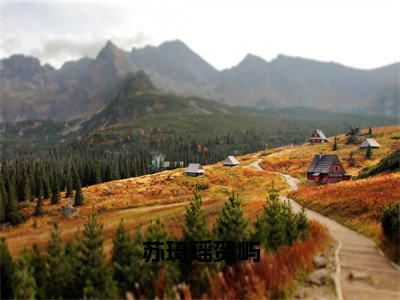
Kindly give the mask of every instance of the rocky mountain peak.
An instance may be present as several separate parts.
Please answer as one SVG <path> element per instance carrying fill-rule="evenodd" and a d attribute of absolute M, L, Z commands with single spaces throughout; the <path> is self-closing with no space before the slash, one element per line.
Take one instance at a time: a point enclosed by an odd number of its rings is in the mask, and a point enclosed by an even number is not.
<path fill-rule="evenodd" d="M 20 54 L 16 54 L 18 55 L 13 55 L 8 58 L 2 60 L 2 65 L 3 65 L 1 73 L 1 78 L 18 78 L 22 80 L 29 80 L 33 78 L 37 74 L 45 71 L 48 68 L 42 69 L 41 63 L 39 59 L 31 56 L 27 56 Z"/>
<path fill-rule="evenodd" d="M 142 92 L 146 92 L 157 91 L 157 89 L 150 79 L 144 71 L 141 70 L 136 73 L 135 74 L 131 73 L 128 74 L 125 79 L 123 83 L 122 93 L 125 95 L 130 94 L 134 94 Z"/>

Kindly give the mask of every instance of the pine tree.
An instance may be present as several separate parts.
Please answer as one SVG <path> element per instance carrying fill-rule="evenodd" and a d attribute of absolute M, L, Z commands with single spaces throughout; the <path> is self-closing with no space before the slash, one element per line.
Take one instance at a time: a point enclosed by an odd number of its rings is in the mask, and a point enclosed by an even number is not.
<path fill-rule="evenodd" d="M 294 242 L 297 238 L 298 234 L 297 220 L 296 216 L 293 212 L 291 205 L 287 203 L 281 206 L 283 206 L 283 213 L 285 221 L 285 234 L 286 238 L 285 239 L 285 244 L 292 246 Z"/>
<path fill-rule="evenodd" d="M 49 199 L 51 195 L 51 191 L 49 178 L 47 172 L 44 171 L 42 177 L 43 196 L 44 199 Z"/>
<path fill-rule="evenodd" d="M 249 225 L 247 219 L 246 219 L 239 199 L 237 194 L 232 193 L 227 202 L 225 203 L 214 228 L 214 232 L 218 240 L 227 241 L 233 241 L 237 242 L 247 240 L 248 236 L 249 238 L 250 230 Z"/>
<path fill-rule="evenodd" d="M 56 299 L 62 298 L 62 290 L 61 288 L 63 284 L 63 273 L 64 253 L 64 249 L 62 240 L 60 235 L 60 231 L 57 225 L 58 224 L 54 224 L 54 229 L 50 233 L 50 240 L 48 241 L 46 246 L 47 254 L 45 258 L 46 263 L 46 267 L 47 277 L 52 280 L 47 281 L 46 291 L 49 298 Z"/>
<path fill-rule="evenodd" d="M 161 300 L 165 295 L 160 291 L 157 292 L 154 288 L 154 280 L 160 276 L 160 272 L 164 273 L 166 283 L 165 284 L 166 287 L 172 287 L 180 282 L 180 272 L 176 261 L 170 260 L 168 261 L 163 261 L 156 263 L 149 263 L 143 269 L 138 283 L 141 288 L 140 292 L 148 298 L 155 298 L 157 295 Z M 143 247 L 143 241 L 166 241 L 173 240 L 173 237 L 167 232 L 163 223 L 162 223 L 159 218 L 156 221 L 149 224 L 148 229 L 142 238 L 135 238 L 135 246 L 141 243 L 140 246 Z M 172 292 L 167 290 L 165 293 Z"/>
<path fill-rule="evenodd" d="M 112 262 L 112 271 L 114 280 L 117 282 L 118 288 L 122 296 L 127 291 L 132 289 L 135 282 L 137 282 L 141 275 L 141 263 L 143 255 L 143 250 L 135 247 L 134 240 L 130 235 L 129 230 L 125 228 L 121 219 L 116 233 L 113 239 Z"/>
<path fill-rule="evenodd" d="M 95 163 L 92 169 L 92 173 L 91 175 L 93 184 L 97 184 L 102 182 L 101 175 L 100 167 L 98 163 Z"/>
<path fill-rule="evenodd" d="M 189 206 L 186 210 L 185 217 L 185 226 L 183 230 L 183 238 L 186 242 L 207 240 L 210 239 L 210 233 L 207 227 L 207 224 L 205 216 L 201 206 L 202 206 L 202 200 L 200 196 L 197 191 L 194 191 L 194 198 L 191 198 Z"/>
<path fill-rule="evenodd" d="M 0 223 L 2 223 L 6 221 L 6 212 L 7 198 L 7 194 L 5 186 L 5 183 L 3 178 L 3 174 L 0 174 Z"/>
<path fill-rule="evenodd" d="M 60 201 L 61 195 L 60 197 L 60 192 L 59 181 L 56 175 L 57 174 L 54 174 L 52 182 L 51 193 L 51 204 L 58 204 Z"/>
<path fill-rule="evenodd" d="M 350 167 L 354 167 L 356 164 L 356 162 L 354 158 L 354 153 L 352 152 L 351 151 L 348 159 L 348 164 Z"/>
<path fill-rule="evenodd" d="M 338 149 L 337 141 L 337 137 L 334 138 L 333 148 L 332 146 L 332 151 L 337 151 Z"/>
<path fill-rule="evenodd" d="M 7 197 L 5 204 L 4 202 L 5 221 L 15 225 L 21 222 L 25 219 L 23 214 L 19 211 L 19 204 L 17 201 L 16 186 L 16 182 L 14 174 L 12 172 L 8 172 L 8 177 L 5 179 L 9 179 L 5 182 L 6 189 L 8 186 Z"/>
<path fill-rule="evenodd" d="M 1 285 L 0 299 L 13 299 L 13 282 L 12 282 L 14 275 L 15 265 L 10 254 L 6 243 L 4 238 L 1 238 L 0 243 L 0 271 L 1 275 L 0 279 Z"/>
<path fill-rule="evenodd" d="M 309 236 L 309 225 L 305 211 L 305 209 L 303 206 L 301 210 L 297 215 L 297 229 L 298 237 L 304 240 L 305 239 Z"/>
<path fill-rule="evenodd" d="M 369 145 L 366 151 L 365 158 L 369 160 L 373 159 L 372 158 L 372 149 Z"/>
<path fill-rule="evenodd" d="M 81 189 L 81 185 L 79 181 L 78 180 L 77 187 L 77 188 L 75 192 L 74 202 L 74 206 L 79 206 L 83 204 L 84 200 L 84 195 Z"/>
<path fill-rule="evenodd" d="M 30 263 L 33 268 L 33 275 L 35 279 L 36 285 L 36 297 L 40 299 L 48 299 L 47 290 L 47 283 L 52 280 L 52 279 L 47 276 L 46 263 L 45 258 L 40 252 L 38 245 L 35 243 L 32 248 L 32 254 L 30 258 Z"/>
<path fill-rule="evenodd" d="M 81 265 L 78 257 L 77 248 L 72 241 L 68 241 L 65 248 L 62 266 L 61 265 L 62 271 L 61 270 L 62 278 L 61 285 L 59 289 L 63 299 L 75 299 L 82 298 L 84 285 L 86 283 L 82 281 L 80 277 L 81 269 Z"/>
<path fill-rule="evenodd" d="M 266 250 L 273 251 L 284 245 L 287 240 L 286 235 L 287 234 L 285 226 L 287 225 L 286 220 L 284 216 L 285 213 L 283 205 L 279 201 L 277 191 L 271 190 L 268 198 L 269 198 L 268 204 L 264 207 L 263 212 L 256 222 L 256 234 L 255 232 L 256 240 L 260 241 Z"/>
<path fill-rule="evenodd" d="M 206 219 L 202 207 L 202 200 L 197 191 L 194 191 L 194 197 L 190 201 L 190 205 L 186 208 L 185 219 L 185 226 L 183 229 L 183 239 L 187 246 L 192 242 L 197 241 L 204 241 L 211 240 L 211 234 L 208 229 Z M 181 261 L 179 265 L 183 276 L 191 287 L 191 292 L 199 297 L 209 290 L 209 284 L 208 277 L 209 273 L 206 269 L 210 270 L 220 266 L 218 265 L 193 261 L 188 258 L 188 259 Z"/>
<path fill-rule="evenodd" d="M 14 291 L 14 298 L 19 299 L 36 299 L 37 289 L 36 282 L 34 276 L 34 269 L 32 265 L 28 254 L 25 248 L 20 255 L 16 263 L 16 266 L 14 274 L 14 285 L 13 283 Z"/>
<path fill-rule="evenodd" d="M 85 285 L 83 289 L 84 295 L 88 298 L 114 298 L 117 293 L 116 285 L 112 278 L 110 273 L 106 267 L 105 262 L 105 256 L 103 248 L 102 225 L 97 222 L 94 211 L 88 218 L 84 226 L 84 229 L 78 243 L 78 257 L 81 269 L 80 276 L 82 281 Z"/>
<path fill-rule="evenodd" d="M 22 172 L 21 176 L 22 178 L 21 182 L 20 195 L 20 200 L 23 201 L 30 201 L 32 197 L 31 196 L 31 184 L 29 180 L 29 176 L 28 176 L 27 172 Z"/>
<path fill-rule="evenodd" d="M 66 179 L 66 198 L 72 198 L 73 196 L 73 195 L 72 178 L 70 172 L 68 172 Z"/>
<path fill-rule="evenodd" d="M 44 214 L 43 205 L 43 201 L 42 197 L 38 197 L 35 207 L 34 212 L 34 216 L 40 216 Z"/>
<path fill-rule="evenodd" d="M 35 182 L 34 177 L 33 168 L 31 164 L 29 164 L 27 170 L 27 181 L 29 182 L 30 188 L 30 197 L 29 201 L 33 201 L 34 200 L 35 190 Z"/>

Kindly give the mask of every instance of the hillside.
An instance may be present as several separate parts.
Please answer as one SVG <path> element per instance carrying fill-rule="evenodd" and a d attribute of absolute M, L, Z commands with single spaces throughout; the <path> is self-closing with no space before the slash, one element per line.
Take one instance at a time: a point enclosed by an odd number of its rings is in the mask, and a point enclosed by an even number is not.
<path fill-rule="evenodd" d="M 373 156 L 371 160 L 365 159 L 365 150 L 359 149 L 358 145 L 363 141 L 368 130 L 363 129 L 364 137 L 360 137 L 358 142 L 354 144 L 346 144 L 347 138 L 344 134 L 337 136 L 338 140 L 338 150 L 333 152 L 332 147 L 333 137 L 331 137 L 331 143 L 325 144 L 316 144 L 312 145 L 307 143 L 303 145 L 299 146 L 277 148 L 267 152 L 260 164 L 265 170 L 274 171 L 278 171 L 290 174 L 295 177 L 304 179 L 306 176 L 306 170 L 308 166 L 315 154 L 319 153 L 336 154 L 339 158 L 347 171 L 350 175 L 355 176 L 364 168 L 375 166 L 385 156 L 400 148 L 400 143 L 398 138 L 400 133 L 400 126 L 387 126 L 389 127 L 375 128 L 374 127 L 372 137 L 381 143 L 381 148 L 373 150 Z M 349 166 L 349 156 L 352 151 L 355 162 L 355 166 Z"/>
<path fill-rule="evenodd" d="M 192 195 L 193 188 L 197 185 L 202 185 L 203 189 L 199 192 L 203 198 L 203 203 L 209 223 L 215 219 L 217 213 L 232 191 L 239 192 L 246 214 L 253 221 L 265 203 L 266 191 L 274 185 L 276 189 L 284 189 L 286 185 L 281 177 L 273 174 L 251 170 L 250 165 L 255 159 L 249 155 L 239 159 L 244 166 L 240 168 L 230 168 L 222 167 L 220 163 L 204 167 L 208 175 L 204 178 L 185 177 L 182 173 L 184 169 L 172 170 L 150 175 L 109 182 L 84 188 L 85 202 L 83 206 L 79 208 L 77 217 L 72 219 L 64 219 L 59 208 L 63 205 L 68 204 L 72 201 L 64 197 L 58 205 L 51 205 L 46 199 L 45 204 L 45 216 L 31 219 L 23 224 L 13 228 L 3 228 L 1 234 L 7 239 L 11 253 L 16 256 L 23 246 L 29 246 L 36 242 L 43 247 L 48 239 L 47 233 L 51 229 L 53 221 L 57 221 L 62 230 L 64 239 L 73 239 L 76 231 L 83 225 L 88 213 L 94 209 L 99 215 L 98 219 L 104 223 L 105 249 L 110 251 L 112 235 L 122 217 L 125 221 L 125 225 L 132 229 L 139 223 L 145 224 L 159 216 L 173 232 L 180 234 L 180 225 L 187 202 Z M 34 209 L 34 203 L 28 203 L 22 210 L 30 215 Z"/>
<path fill-rule="evenodd" d="M 218 71 L 183 43 L 179 41 L 166 42 L 157 47 L 149 46 L 127 52 L 120 49 L 109 40 L 94 59 L 88 58 L 67 62 L 58 70 L 48 65 L 42 65 L 37 58 L 21 55 L 14 55 L 0 61 L 0 88 L 2 103 L 0 121 L 20 121 L 30 119 L 50 119 L 61 121 L 90 116 L 107 105 L 114 90 L 126 75 L 141 70 L 146 72 L 157 87 L 164 92 L 188 96 L 192 95 L 215 100 L 227 104 L 263 108 L 274 108 L 298 106 L 304 106 L 333 111 L 383 114 L 392 115 L 398 114 L 399 88 L 398 82 L 399 72 L 399 63 L 373 70 L 360 70 L 337 64 L 281 55 L 269 62 L 259 57 L 249 54 L 236 66 L 230 69 Z"/>
<path fill-rule="evenodd" d="M 280 174 L 289 173 L 301 177 L 314 154 L 328 149 L 331 145 L 310 145 L 305 144 L 264 150 L 237 157 L 240 163 L 239 167 L 224 167 L 221 162 L 204 166 L 206 177 L 185 177 L 183 168 L 119 180 L 114 180 L 82 188 L 85 197 L 75 216 L 65 217 L 60 209 L 64 205 L 75 203 L 62 192 L 60 202 L 53 204 L 47 197 L 43 202 L 40 216 L 36 214 L 38 200 L 21 202 L 20 210 L 28 218 L 18 225 L 2 224 L 1 232 L 14 259 L 21 256 L 21 249 L 30 249 L 33 244 L 37 245 L 30 257 L 39 257 L 39 253 L 47 254 L 50 237 L 49 233 L 57 222 L 61 249 L 70 249 L 87 233 L 91 212 L 95 213 L 101 241 L 100 245 L 104 262 L 114 260 L 115 238 L 117 233 L 121 235 L 121 219 L 126 229 L 135 229 L 139 224 L 145 231 L 145 240 L 159 240 L 159 234 L 167 230 L 169 239 L 182 237 L 186 218 L 187 207 L 193 203 L 193 189 L 197 189 L 202 199 L 200 206 L 204 212 L 204 226 L 208 231 L 217 226 L 233 198 L 227 201 L 233 192 L 237 193 L 246 218 L 252 229 L 256 230 L 263 212 L 271 213 L 275 203 L 273 189 L 298 201 L 304 205 L 378 241 L 381 237 L 379 222 L 383 210 L 387 204 L 397 202 L 400 184 L 399 173 L 381 174 L 361 180 L 356 180 L 321 186 L 301 180 L 300 189 L 294 192 L 287 177 Z M 213 287 L 220 286 L 220 290 L 212 289 L 212 295 L 245 293 L 253 284 L 259 284 L 258 295 L 287 295 L 293 293 L 293 285 L 307 286 L 307 292 L 333 296 L 334 283 L 324 283 L 316 293 L 314 284 L 310 286 L 310 279 L 314 273 L 308 274 L 313 268 L 313 259 L 319 251 L 330 252 L 329 260 L 345 267 L 338 277 L 343 295 L 353 294 L 361 286 L 366 296 L 372 292 L 386 294 L 388 286 L 391 293 L 397 293 L 398 285 L 393 276 L 398 276 L 398 271 L 367 239 L 331 220 L 307 210 L 307 217 L 324 223 L 331 234 L 340 228 L 339 245 L 344 245 L 345 250 L 339 246 L 335 252 L 331 243 L 326 244 L 327 237 L 325 229 L 315 221 L 308 222 L 310 233 L 305 237 L 300 235 L 293 244 L 288 243 L 275 250 L 262 251 L 261 263 L 246 263 L 244 270 L 232 272 L 233 268 L 206 282 Z M 369 161 L 356 158 L 358 165 L 350 170 L 353 175 L 362 168 L 375 166 L 384 155 L 400 147 L 398 143 L 399 126 L 372 128 L 374 138 L 378 140 L 382 147 L 374 152 L 374 159 Z M 354 281 L 352 277 L 361 266 L 367 271 L 372 283 L 365 289 L 365 282 Z M 143 261 L 141 231 L 136 231 L 135 242 L 128 247 L 134 246 L 138 253 L 135 261 Z M 343 144 L 341 140 L 337 152 L 342 158 L 356 146 Z M 302 215 L 293 215 L 300 209 L 297 203 L 293 211 L 288 209 L 287 216 L 293 216 L 301 225 Z M 254 279 L 248 284 L 238 280 L 244 273 Z M 380 243 L 386 254 L 394 245 Z M 372 266 L 379 265 L 386 272 L 384 277 Z M 268 237 L 268 244 L 261 247 L 272 247 L 276 239 Z M 349 241 L 349 235 L 358 243 L 355 247 Z M 187 292 L 197 293 L 191 285 Z M 286 224 L 279 232 L 288 232 Z M 152 278 L 158 278 L 158 273 L 151 273 Z M 235 285 L 226 287 L 226 280 Z M 282 218 L 286 215 L 279 209 L 279 214 Z M 334 272 L 335 266 L 331 266 L 329 272 Z M 361 257 L 360 250 L 368 253 Z M 71 241 L 65 247 L 63 241 Z M 283 267 L 287 272 L 279 272 Z M 299 163 L 300 156 L 304 163 Z M 284 236 L 290 236 L 291 231 Z M 305 277 L 308 283 L 304 285 Z M 259 167 L 260 162 L 264 170 Z M 282 196 L 281 200 L 288 200 Z"/>
<path fill-rule="evenodd" d="M 395 157 L 400 148 L 399 138 L 400 132 L 400 126 L 390 126 L 392 127 L 373 128 L 372 137 L 380 142 L 381 148 L 372 150 L 373 156 L 371 160 L 365 159 L 365 150 L 360 150 L 357 144 L 348 146 L 345 142 L 347 137 L 343 135 L 338 136 L 338 151 L 332 151 L 332 142 L 325 145 L 313 145 L 305 144 L 300 146 L 279 148 L 261 153 L 263 157 L 260 164 L 264 170 L 273 171 L 288 174 L 301 179 L 300 190 L 290 192 L 288 196 L 307 208 L 320 213 L 372 239 L 393 260 L 398 262 L 398 247 L 384 237 L 381 227 L 381 217 L 385 208 L 391 203 L 398 203 L 400 191 L 400 169 L 395 167 L 361 180 L 356 177 L 363 169 L 379 170 L 386 160 L 393 162 L 389 157 Z M 344 165 L 346 172 L 354 176 L 353 180 L 327 185 L 318 185 L 306 181 L 306 170 L 312 160 L 313 156 L 318 153 L 336 154 Z M 351 151 L 355 162 L 353 166 L 348 165 Z"/>
<path fill-rule="evenodd" d="M 71 219 L 63 219 L 59 207 L 72 201 L 63 197 L 59 205 L 51 205 L 46 199 L 44 208 L 46 212 L 45 216 L 31 219 L 23 224 L 13 228 L 2 228 L 2 234 L 9 242 L 11 252 L 16 255 L 23 245 L 30 245 L 35 242 L 43 246 L 47 239 L 47 233 L 51 226 L 51 221 L 57 221 L 63 230 L 63 238 L 72 239 L 77 229 L 81 227 L 88 212 L 94 209 L 99 215 L 99 219 L 103 222 L 106 241 L 106 249 L 110 249 L 112 235 L 121 217 L 126 221 L 127 226 L 132 227 L 139 223 L 145 223 L 159 215 L 171 230 L 179 231 L 176 225 L 181 222 L 184 208 L 195 186 L 203 186 L 201 193 L 209 221 L 213 219 L 228 195 L 233 191 L 237 191 L 242 199 L 245 211 L 249 218 L 253 220 L 264 204 L 267 190 L 274 184 L 275 188 L 282 191 L 287 190 L 287 185 L 283 178 L 275 172 L 286 173 L 302 178 L 313 156 L 321 151 L 329 152 L 331 145 L 305 145 L 291 146 L 265 150 L 260 152 L 238 157 L 242 167 L 236 168 L 227 168 L 222 166 L 220 162 L 205 167 L 208 176 L 195 178 L 183 176 L 183 168 L 154 174 L 103 183 L 84 188 L 86 199 L 84 205 L 78 209 L 78 217 Z M 341 186 L 346 187 L 347 193 L 352 193 L 352 203 L 366 193 L 379 192 L 380 201 L 395 201 L 391 195 L 396 194 L 399 179 L 398 174 L 366 179 L 366 182 L 380 185 L 375 189 L 368 190 L 363 193 L 353 193 L 352 187 L 364 189 L 364 181 L 356 181 L 335 184 L 324 187 L 317 187 L 306 183 L 307 195 L 312 195 L 314 190 L 334 196 L 329 190 L 336 190 Z M 391 127 L 373 128 L 374 138 L 378 140 L 382 148 L 374 151 L 374 159 L 370 161 L 363 160 L 361 151 L 354 156 L 358 164 L 355 168 L 350 168 L 345 164 L 345 169 L 353 176 L 364 167 L 376 165 L 385 154 L 400 147 L 398 140 L 393 138 L 399 136 L 400 126 Z M 343 145 L 341 136 L 337 153 L 343 162 L 350 151 L 355 150 L 356 146 Z M 28 214 L 33 213 L 35 203 L 24 203 L 23 211 Z M 255 161 L 261 161 L 260 165 L 268 172 L 254 171 L 252 165 Z M 300 190 L 290 195 L 300 195 L 304 192 Z M 371 194 L 365 201 L 376 197 Z M 375 218 L 379 212 L 371 211 Z M 387 185 L 395 188 L 382 188 Z M 346 195 L 344 190 L 339 195 Z M 312 202 L 313 208 L 316 202 Z"/>
<path fill-rule="evenodd" d="M 383 211 L 389 203 L 395 203 L 399 201 L 400 187 L 400 176 L 398 169 L 396 174 L 385 174 L 361 180 L 346 182 L 320 187 L 310 186 L 291 193 L 290 196 L 300 203 L 313 210 L 318 211 L 368 236 L 374 238 L 377 243 L 381 236 L 380 219 Z"/>
<path fill-rule="evenodd" d="M 77 140 L 94 140 L 101 143 L 117 143 L 127 145 L 132 139 L 136 140 L 146 134 L 155 134 L 161 139 L 172 137 L 188 138 L 203 143 L 209 143 L 210 139 L 222 139 L 228 135 L 233 141 L 231 146 L 241 153 L 246 150 L 247 138 L 256 140 L 273 147 L 293 143 L 298 144 L 306 140 L 309 132 L 315 128 L 321 128 L 328 134 L 336 134 L 343 131 L 352 125 L 363 126 L 379 126 L 393 124 L 397 124 L 397 118 L 383 115 L 367 115 L 344 113 L 337 113 L 306 107 L 297 107 L 263 110 L 238 106 L 234 107 L 214 101 L 192 96 L 181 96 L 165 92 L 156 87 L 146 73 L 140 71 L 135 74 L 125 72 L 121 79 L 117 81 L 107 94 L 107 104 L 92 115 L 85 118 L 80 118 L 65 122 L 48 119 L 35 119 L 18 122 L 8 122 L 0 124 L 1 146 L 44 145 L 56 145 L 62 142 L 71 142 Z M 108 44 L 109 52 L 115 55 L 119 53 L 114 46 Z M 72 73 L 76 66 L 70 64 L 65 67 Z M 259 148 L 252 148 L 245 151 L 255 151 Z M 243 133 L 248 134 L 243 141 Z"/>

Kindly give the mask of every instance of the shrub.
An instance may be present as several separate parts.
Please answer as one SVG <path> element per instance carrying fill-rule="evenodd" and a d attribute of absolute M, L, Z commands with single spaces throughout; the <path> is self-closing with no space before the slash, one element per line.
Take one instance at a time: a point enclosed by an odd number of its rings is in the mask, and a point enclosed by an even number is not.
<path fill-rule="evenodd" d="M 381 159 L 379 163 L 374 167 L 366 170 L 363 170 L 358 176 L 358 178 L 364 178 L 381 173 L 386 172 L 400 171 L 400 149 L 395 150 L 395 151 Z"/>
<path fill-rule="evenodd" d="M 201 190 L 205 190 L 209 189 L 209 185 L 206 183 L 199 183 L 195 185 L 195 190 L 199 191 Z"/>
<path fill-rule="evenodd" d="M 381 225 L 385 235 L 392 241 L 396 243 L 400 243 L 400 202 L 398 203 L 392 204 L 392 203 L 387 206 L 384 211 L 382 216 Z"/>
<path fill-rule="evenodd" d="M 337 140 L 339 139 L 336 137 L 335 136 L 334 141 L 332 148 L 332 151 L 337 151 L 338 149 Z"/>

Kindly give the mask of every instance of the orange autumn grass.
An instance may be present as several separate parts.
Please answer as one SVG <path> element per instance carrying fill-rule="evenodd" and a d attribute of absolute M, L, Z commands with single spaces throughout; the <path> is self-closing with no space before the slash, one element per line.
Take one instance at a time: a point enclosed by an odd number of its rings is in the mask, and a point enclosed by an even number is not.
<path fill-rule="evenodd" d="M 290 193 L 289 196 L 310 209 L 318 211 L 371 238 L 376 242 L 381 243 L 381 248 L 385 251 L 391 251 L 388 242 L 384 239 L 380 223 L 380 219 L 385 208 L 390 203 L 400 202 L 400 173 L 394 173 L 392 174 L 380 175 L 360 180 L 343 182 L 330 185 L 305 187 Z"/>
<path fill-rule="evenodd" d="M 373 128 L 373 132 L 372 137 L 376 139 L 381 146 L 381 148 L 373 150 L 373 157 L 370 161 L 365 159 L 365 149 L 359 149 L 359 143 L 365 137 L 360 137 L 359 142 L 355 144 L 346 144 L 347 137 L 344 134 L 337 136 L 338 151 L 332 151 L 333 141 L 333 137 L 330 137 L 331 142 L 327 144 L 312 144 L 307 143 L 299 146 L 290 146 L 273 149 L 266 152 L 263 160 L 260 165 L 265 170 L 286 173 L 298 178 L 305 178 L 307 169 L 315 154 L 319 153 L 334 154 L 338 155 L 346 170 L 351 175 L 357 175 L 360 170 L 366 167 L 370 167 L 376 165 L 382 158 L 395 150 L 400 148 L 400 143 L 399 139 L 400 133 L 400 126 L 386 126 L 388 127 Z M 353 157 L 356 163 L 350 167 L 348 158 L 351 152 L 353 152 Z M 364 129 L 361 133 L 366 134 L 368 130 Z"/>
<path fill-rule="evenodd" d="M 83 206 L 78 207 L 78 214 L 76 218 L 66 219 L 61 216 L 60 206 L 71 202 L 64 197 L 59 205 L 51 205 L 47 199 L 44 206 L 45 215 L 37 218 L 33 217 L 26 222 L 17 226 L 1 228 L 1 236 L 5 237 L 12 255 L 16 257 L 24 246 L 29 248 L 35 242 L 42 249 L 49 238 L 49 232 L 52 228 L 52 223 L 57 222 L 62 232 L 62 239 L 67 240 L 73 240 L 78 229 L 82 229 L 87 215 L 94 210 L 98 216 L 98 220 L 104 225 L 103 230 L 105 241 L 105 249 L 108 253 L 112 246 L 112 237 L 120 220 L 123 219 L 126 226 L 132 229 L 140 223 L 145 224 L 159 216 L 171 231 L 179 235 L 187 202 L 192 196 L 192 189 L 198 184 L 209 187 L 200 192 L 203 198 L 203 204 L 210 227 L 217 216 L 223 204 L 228 198 L 232 191 L 238 191 L 246 213 L 250 219 L 254 219 L 262 210 L 266 195 L 273 182 L 278 189 L 283 189 L 287 186 L 285 182 L 279 175 L 263 172 L 250 170 L 244 161 L 241 168 L 226 168 L 220 163 L 213 165 L 205 166 L 208 176 L 195 178 L 182 175 L 182 169 L 167 171 L 155 174 L 109 182 L 83 188 L 85 195 L 85 201 Z M 31 202 L 31 206 L 23 209 L 24 213 L 32 215 L 34 208 Z M 104 193 L 109 189 L 112 193 Z"/>

